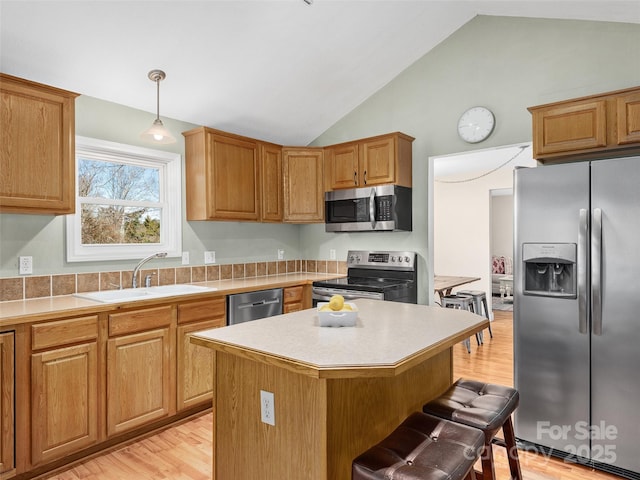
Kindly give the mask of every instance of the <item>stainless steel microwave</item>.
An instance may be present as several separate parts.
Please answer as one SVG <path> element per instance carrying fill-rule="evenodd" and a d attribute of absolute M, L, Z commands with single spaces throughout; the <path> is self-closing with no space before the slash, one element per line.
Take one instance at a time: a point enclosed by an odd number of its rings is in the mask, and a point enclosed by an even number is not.
<path fill-rule="evenodd" d="M 337 190 L 325 193 L 325 223 L 327 232 L 389 231 L 412 231 L 412 188 L 388 184 L 376 186 L 351 189 Z"/>

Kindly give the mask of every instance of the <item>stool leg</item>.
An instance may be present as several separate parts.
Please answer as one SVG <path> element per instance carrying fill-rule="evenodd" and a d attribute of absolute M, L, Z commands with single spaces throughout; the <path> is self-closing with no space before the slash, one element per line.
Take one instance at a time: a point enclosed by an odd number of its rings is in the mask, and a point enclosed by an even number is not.
<path fill-rule="evenodd" d="M 463 344 L 466 348 L 469 354 L 470 352 L 471 354 L 470 343 L 470 339 L 467 339 L 462 342 Z"/>
<path fill-rule="evenodd" d="M 512 420 L 510 416 L 502 427 L 503 429 L 504 438 L 507 450 L 509 464 L 512 480 L 522 480 L 522 475 L 520 467 L 518 454 Z"/>
<path fill-rule="evenodd" d="M 488 304 L 486 298 L 486 297 L 482 299 L 482 301 L 486 318 L 490 321 L 490 318 L 488 310 Z M 492 330 L 491 328 L 491 324 L 489 321 L 488 331 L 489 329 L 490 338 L 493 338 Z"/>
<path fill-rule="evenodd" d="M 491 441 L 486 442 L 483 450 L 481 459 L 482 465 L 482 480 L 496 480 L 495 467 L 494 465 L 493 452 Z"/>
<path fill-rule="evenodd" d="M 482 332 L 479 332 L 475 334 L 476 341 L 478 346 L 482 345 L 483 343 L 483 339 Z M 469 305 L 468 310 L 472 313 L 478 313 L 475 303 L 472 301 Z"/>

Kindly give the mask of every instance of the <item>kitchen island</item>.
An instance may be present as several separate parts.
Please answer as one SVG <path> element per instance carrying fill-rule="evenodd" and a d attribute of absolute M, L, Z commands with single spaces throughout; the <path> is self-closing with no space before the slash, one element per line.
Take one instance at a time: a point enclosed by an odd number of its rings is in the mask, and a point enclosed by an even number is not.
<path fill-rule="evenodd" d="M 346 480 L 351 478 L 351 463 L 353 458 L 387 435 L 412 412 L 420 410 L 423 404 L 443 392 L 452 382 L 452 346 L 487 327 L 487 319 L 465 311 L 374 300 L 355 300 L 360 314 L 355 327 L 320 327 L 317 312 L 312 309 L 193 334 L 191 342 L 214 349 L 213 480 L 295 479 L 316 480 Z M 262 421 L 261 391 L 273 393 L 272 425 Z"/>

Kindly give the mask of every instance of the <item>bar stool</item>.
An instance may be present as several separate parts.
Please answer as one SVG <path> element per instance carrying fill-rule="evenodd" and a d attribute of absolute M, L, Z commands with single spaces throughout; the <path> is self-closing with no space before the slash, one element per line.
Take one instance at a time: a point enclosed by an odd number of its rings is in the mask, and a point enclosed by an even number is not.
<path fill-rule="evenodd" d="M 494 338 L 493 337 L 491 326 L 490 313 L 489 315 L 487 300 L 485 291 L 471 290 L 463 290 L 456 292 L 459 295 L 471 296 L 474 302 L 474 307 L 475 311 L 478 315 L 482 315 L 482 311 L 489 322 L 488 331 L 489 329 L 490 338 Z"/>
<path fill-rule="evenodd" d="M 519 392 L 512 388 L 470 380 L 459 379 L 442 395 L 423 406 L 423 412 L 442 418 L 480 429 L 484 434 L 484 449 L 482 455 L 482 480 L 496 480 L 492 446 L 494 444 L 506 448 L 512 480 L 522 480 L 522 477 L 511 416 L 519 404 Z M 500 428 L 503 432 L 504 440 L 494 438 Z"/>
<path fill-rule="evenodd" d="M 388 436 L 379 443 L 358 456 L 352 463 L 352 480 L 439 480 L 446 479 L 450 480 L 475 479 L 474 464 L 477 460 L 484 444 L 484 435 L 480 430 L 420 412 L 414 412 Z"/>
<path fill-rule="evenodd" d="M 442 302 L 442 308 L 455 308 L 469 311 L 475 313 L 473 300 L 472 297 L 459 295 L 448 295 L 443 297 Z M 463 343 L 467 349 L 468 353 L 471 353 L 470 344 L 470 340 L 466 338 Z M 482 344 L 482 340 L 479 334 L 477 332 L 475 335 L 478 346 Z"/>

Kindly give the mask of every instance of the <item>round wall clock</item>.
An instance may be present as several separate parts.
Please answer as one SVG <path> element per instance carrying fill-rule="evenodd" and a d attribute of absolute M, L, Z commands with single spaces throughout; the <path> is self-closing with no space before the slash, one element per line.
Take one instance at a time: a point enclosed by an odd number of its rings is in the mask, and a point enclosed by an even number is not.
<path fill-rule="evenodd" d="M 493 114 L 489 109 L 480 106 L 476 106 L 465 111 L 461 116 L 458 122 L 458 134 L 463 140 L 469 143 L 477 143 L 482 141 L 489 137 L 493 130 L 495 125 L 495 118 Z"/>

